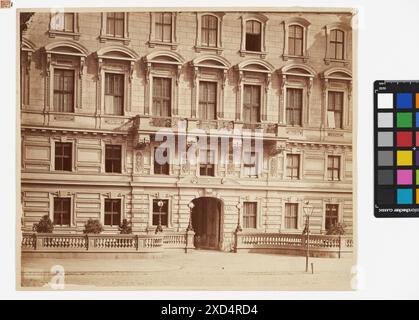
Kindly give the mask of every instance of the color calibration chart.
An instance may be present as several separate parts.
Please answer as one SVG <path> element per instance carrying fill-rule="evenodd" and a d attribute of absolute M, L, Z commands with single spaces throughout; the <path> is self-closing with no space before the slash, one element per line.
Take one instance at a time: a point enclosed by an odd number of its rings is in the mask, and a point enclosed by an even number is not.
<path fill-rule="evenodd" d="M 376 217 L 419 217 L 419 81 L 375 81 L 374 86 L 374 153 L 374 174 L 375 187 L 374 194 L 374 213 Z"/>

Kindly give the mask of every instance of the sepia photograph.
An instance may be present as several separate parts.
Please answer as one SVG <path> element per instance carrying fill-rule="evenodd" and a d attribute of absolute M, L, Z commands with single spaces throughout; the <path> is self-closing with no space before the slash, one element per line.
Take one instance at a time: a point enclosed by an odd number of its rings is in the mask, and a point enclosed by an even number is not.
<path fill-rule="evenodd" d="M 16 237 L 17 261 L 17 290 L 288 290 L 353 290 L 352 278 L 356 264 L 356 107 L 356 10 L 348 8 L 238 8 L 225 8 L 87 8 L 17 9 L 17 16 L 17 132 L 17 215 Z"/>

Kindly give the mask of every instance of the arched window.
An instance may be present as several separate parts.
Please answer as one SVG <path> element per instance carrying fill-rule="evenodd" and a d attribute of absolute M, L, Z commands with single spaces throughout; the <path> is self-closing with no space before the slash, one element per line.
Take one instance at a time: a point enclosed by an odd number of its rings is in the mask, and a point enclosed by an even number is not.
<path fill-rule="evenodd" d="M 345 47 L 344 38 L 344 34 L 343 30 L 335 29 L 330 31 L 330 38 L 329 49 L 330 47 L 329 54 L 329 58 L 339 60 L 343 60 L 344 58 L 344 51 Z"/>
<path fill-rule="evenodd" d="M 298 56 L 302 56 L 303 54 L 303 27 L 302 27 L 298 25 L 292 25 L 290 26 L 289 26 L 288 47 L 288 54 L 291 55 Z"/>
<path fill-rule="evenodd" d="M 260 52 L 261 50 L 261 28 L 262 26 L 260 22 L 255 20 L 251 20 L 246 22 L 246 43 L 245 45 L 246 51 L 253 51 Z"/>

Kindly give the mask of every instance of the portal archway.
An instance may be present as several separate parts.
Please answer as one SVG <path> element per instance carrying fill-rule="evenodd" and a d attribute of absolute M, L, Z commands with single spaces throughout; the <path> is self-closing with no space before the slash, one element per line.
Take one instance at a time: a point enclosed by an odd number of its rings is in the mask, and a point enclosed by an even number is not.
<path fill-rule="evenodd" d="M 221 249 L 222 233 L 223 202 L 220 199 L 212 197 L 201 197 L 193 200 L 194 205 L 195 205 L 192 211 L 192 222 L 195 233 L 195 248 L 212 249 Z"/>

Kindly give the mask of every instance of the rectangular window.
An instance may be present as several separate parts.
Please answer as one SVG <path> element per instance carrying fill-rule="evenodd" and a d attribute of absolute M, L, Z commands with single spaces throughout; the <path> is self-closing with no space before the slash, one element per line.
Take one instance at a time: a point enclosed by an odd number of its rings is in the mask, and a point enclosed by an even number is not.
<path fill-rule="evenodd" d="M 260 22 L 253 20 L 251 20 L 246 22 L 246 40 L 245 47 L 247 51 L 251 51 L 260 52 L 261 50 L 261 30 L 262 26 Z"/>
<path fill-rule="evenodd" d="M 107 226 L 119 226 L 121 221 L 121 200 L 119 199 L 105 199 L 105 205 L 104 224 Z"/>
<path fill-rule="evenodd" d="M 110 12 L 112 13 L 107 13 L 106 26 L 106 31 L 107 35 L 115 37 L 123 38 L 124 36 L 124 13 L 122 12 Z"/>
<path fill-rule="evenodd" d="M 339 60 L 343 60 L 344 58 L 344 32 L 340 30 L 334 29 L 336 30 L 331 30 L 330 35 L 330 58 Z"/>
<path fill-rule="evenodd" d="M 288 125 L 299 126 L 301 126 L 302 122 L 302 115 L 303 93 L 303 89 L 287 88 L 287 92 L 286 115 L 286 121 Z"/>
<path fill-rule="evenodd" d="M 257 228 L 257 202 L 244 202 L 243 205 L 243 227 L 246 228 Z"/>
<path fill-rule="evenodd" d="M 244 94 L 243 115 L 243 119 L 245 123 L 256 123 L 260 122 L 260 116 L 261 94 L 261 87 L 256 85 L 244 85 Z"/>
<path fill-rule="evenodd" d="M 65 13 L 59 12 L 61 13 L 56 13 L 52 16 L 51 23 L 51 30 L 67 32 L 74 32 L 74 13 Z"/>
<path fill-rule="evenodd" d="M 153 77 L 153 115 L 158 116 L 167 117 L 171 117 L 171 79 L 169 78 Z"/>
<path fill-rule="evenodd" d="M 155 13 L 155 32 L 156 40 L 164 42 L 172 42 L 172 14 L 170 13 Z"/>
<path fill-rule="evenodd" d="M 67 143 L 55 142 L 55 170 L 66 171 L 72 171 L 72 143 Z"/>
<path fill-rule="evenodd" d="M 340 156 L 328 156 L 327 161 L 328 161 L 327 166 L 328 181 L 336 181 L 340 180 Z"/>
<path fill-rule="evenodd" d="M 153 202 L 153 209 L 152 224 L 156 227 L 159 223 L 159 216 L 161 219 L 161 225 L 167 227 L 168 225 L 168 200 L 154 199 Z M 163 206 L 159 207 L 159 205 L 158 205 L 161 200 Z"/>
<path fill-rule="evenodd" d="M 288 47 L 289 51 L 289 55 L 300 56 L 304 55 L 303 54 L 303 29 L 301 26 L 295 25 L 291 25 L 289 28 Z"/>
<path fill-rule="evenodd" d="M 74 70 L 54 69 L 54 110 L 58 112 L 74 112 Z"/>
<path fill-rule="evenodd" d="M 201 36 L 202 44 L 203 46 L 212 47 L 217 47 L 217 44 L 218 20 L 216 17 L 209 15 L 203 15 L 202 18 Z"/>
<path fill-rule="evenodd" d="M 244 176 L 251 177 L 257 177 L 258 175 L 258 160 L 257 153 L 255 152 L 244 152 L 243 157 L 243 162 Z"/>
<path fill-rule="evenodd" d="M 341 129 L 342 128 L 343 103 L 343 92 L 329 91 L 328 94 L 328 112 L 327 117 L 328 127 L 331 128 L 337 128 Z"/>
<path fill-rule="evenodd" d="M 216 117 L 217 83 L 213 82 L 201 81 L 199 88 L 199 115 L 200 119 L 207 120 L 212 120 L 216 119 Z"/>
<path fill-rule="evenodd" d="M 297 229 L 298 227 L 298 204 L 296 203 L 286 203 L 285 206 L 285 228 L 288 229 Z"/>
<path fill-rule="evenodd" d="M 154 174 L 167 175 L 169 175 L 169 167 L 168 152 L 167 148 L 164 150 L 162 156 L 166 159 L 160 159 L 159 153 L 161 156 L 161 152 L 157 152 L 158 148 L 155 148 L 154 151 Z M 164 164 L 159 162 L 163 162 L 164 160 Z M 157 157 L 156 155 L 157 153 Z"/>
<path fill-rule="evenodd" d="M 54 197 L 54 214 L 53 221 L 54 225 L 65 226 L 70 226 L 71 208 L 71 198 Z"/>
<path fill-rule="evenodd" d="M 328 230 L 329 230 L 338 224 L 339 217 L 338 210 L 338 205 L 336 204 L 326 204 L 326 208 L 325 225 L 325 229 Z"/>
<path fill-rule="evenodd" d="M 300 155 L 298 154 L 287 154 L 287 158 L 286 175 L 288 179 L 300 179 Z"/>
<path fill-rule="evenodd" d="M 122 74 L 105 73 L 105 101 L 104 99 L 105 107 L 105 113 L 111 115 L 123 115 L 124 95 L 124 75 Z"/>
<path fill-rule="evenodd" d="M 210 150 L 202 149 L 200 151 L 200 176 L 215 176 L 215 154 L 214 150 Z"/>
<path fill-rule="evenodd" d="M 105 172 L 110 173 L 121 173 L 121 160 L 122 154 L 121 149 L 121 145 L 106 145 L 105 150 Z"/>

